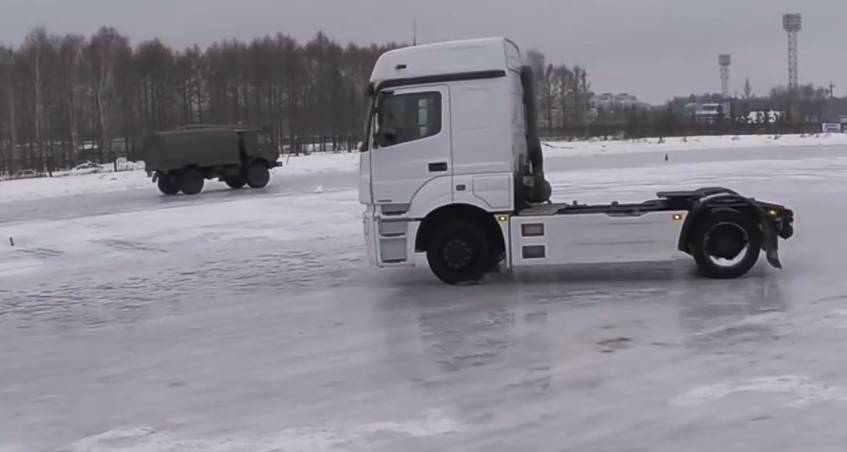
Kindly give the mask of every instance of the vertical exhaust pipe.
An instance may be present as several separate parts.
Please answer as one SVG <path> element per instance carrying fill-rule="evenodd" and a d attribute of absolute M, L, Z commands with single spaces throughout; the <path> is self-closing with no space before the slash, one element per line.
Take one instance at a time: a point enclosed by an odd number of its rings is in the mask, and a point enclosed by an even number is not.
<path fill-rule="evenodd" d="M 523 99 L 525 108 L 526 134 L 526 141 L 531 170 L 529 175 L 529 183 L 524 182 L 524 186 L 528 189 L 524 191 L 525 202 L 533 203 L 542 203 L 550 200 L 552 189 L 544 174 L 544 164 L 543 153 L 537 127 L 537 111 L 533 72 L 531 66 L 521 66 L 521 80 L 523 91 Z"/>

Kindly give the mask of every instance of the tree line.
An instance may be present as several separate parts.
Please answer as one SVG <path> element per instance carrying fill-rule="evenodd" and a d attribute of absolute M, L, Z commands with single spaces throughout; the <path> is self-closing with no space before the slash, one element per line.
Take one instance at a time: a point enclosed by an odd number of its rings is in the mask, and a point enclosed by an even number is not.
<path fill-rule="evenodd" d="M 140 138 L 150 132 L 172 129 L 189 124 L 243 124 L 268 128 L 273 138 L 295 153 L 315 144 L 322 150 L 348 148 L 361 136 L 367 99 L 365 93 L 371 69 L 379 55 L 399 44 L 360 46 L 352 43 L 344 47 L 321 33 L 304 44 L 284 34 L 261 37 L 248 42 L 233 40 L 221 41 L 203 49 L 196 46 L 176 51 L 159 40 L 144 41 L 133 47 L 127 37 L 106 26 L 90 37 L 72 34 L 58 37 L 41 28 L 32 31 L 18 48 L 0 45 L 0 171 L 31 169 L 48 172 L 84 160 L 106 161 L 138 151 Z"/>
<path fill-rule="evenodd" d="M 526 58 L 529 65 L 532 69 L 535 82 L 536 103 L 538 111 L 538 127 L 543 135 L 552 135 L 584 131 L 591 121 L 592 106 L 591 101 L 593 96 L 587 70 L 579 65 L 569 66 L 562 64 L 550 64 L 542 52 L 532 49 L 527 52 Z"/>
<path fill-rule="evenodd" d="M 17 48 L 0 45 L 0 173 L 29 169 L 48 172 L 87 160 L 109 162 L 120 156 L 139 160 L 140 141 L 145 134 L 193 124 L 242 124 L 267 128 L 274 140 L 283 145 L 285 152 L 298 153 L 310 150 L 352 150 L 362 137 L 367 101 L 366 91 L 373 64 L 383 52 L 406 45 L 401 43 L 341 45 L 321 32 L 304 44 L 284 34 L 260 37 L 250 41 L 224 40 L 203 48 L 195 46 L 177 51 L 156 38 L 133 45 L 128 37 L 113 28 L 103 27 L 90 37 L 74 34 L 58 36 L 40 27 L 32 31 Z M 541 126 L 566 128 L 585 122 L 591 86 L 584 68 L 549 64 L 540 51 L 529 51 L 528 59 L 535 69 Z"/>

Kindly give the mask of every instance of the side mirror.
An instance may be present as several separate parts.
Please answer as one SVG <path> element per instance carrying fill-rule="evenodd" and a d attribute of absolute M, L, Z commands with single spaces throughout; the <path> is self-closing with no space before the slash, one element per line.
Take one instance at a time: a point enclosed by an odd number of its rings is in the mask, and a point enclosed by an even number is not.
<path fill-rule="evenodd" d="M 375 132 L 374 137 L 375 148 L 380 148 L 385 147 L 388 143 L 388 139 L 387 134 L 383 131 L 379 130 Z"/>

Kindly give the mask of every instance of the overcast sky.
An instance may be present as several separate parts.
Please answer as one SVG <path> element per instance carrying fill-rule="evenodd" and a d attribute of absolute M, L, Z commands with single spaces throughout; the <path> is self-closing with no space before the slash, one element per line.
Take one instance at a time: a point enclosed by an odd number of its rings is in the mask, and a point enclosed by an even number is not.
<path fill-rule="evenodd" d="M 733 54 L 732 89 L 740 92 L 745 76 L 749 76 L 757 93 L 787 81 L 786 39 L 780 25 L 783 12 L 802 12 L 805 30 L 800 34 L 800 75 L 802 83 L 837 84 L 836 93 L 847 93 L 847 56 L 843 26 L 847 13 L 847 0 L 403 0 L 0 0 L 0 42 L 17 45 L 32 26 L 45 25 L 53 33 L 75 32 L 89 35 L 102 25 L 111 25 L 130 36 L 134 43 L 157 36 L 172 46 L 205 45 L 223 38 L 247 38 L 281 31 L 302 40 L 310 39 L 320 29 L 336 40 L 362 43 L 411 40 L 412 20 L 417 18 L 420 42 L 483 36 L 507 36 L 517 41 L 524 51 L 532 47 L 542 50 L 551 61 L 582 65 L 588 68 L 595 92 L 629 92 L 656 104 L 673 95 L 720 91 L 717 55 L 724 52 Z"/>

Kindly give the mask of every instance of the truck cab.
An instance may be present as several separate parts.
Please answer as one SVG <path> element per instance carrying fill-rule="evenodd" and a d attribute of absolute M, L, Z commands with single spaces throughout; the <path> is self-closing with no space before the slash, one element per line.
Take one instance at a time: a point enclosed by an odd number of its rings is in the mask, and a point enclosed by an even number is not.
<path fill-rule="evenodd" d="M 775 236 L 777 226 L 790 226 L 789 210 L 775 205 L 764 206 L 726 189 L 668 193 L 642 204 L 593 206 L 550 203 L 550 186 L 544 175 L 542 150 L 536 130 L 533 79 L 516 43 L 502 37 L 448 42 L 403 48 L 384 53 L 376 62 L 368 88 L 371 101 L 360 160 L 359 201 L 365 206 L 364 227 L 370 261 L 378 267 L 415 266 L 425 258 L 435 275 L 448 284 L 472 281 L 499 267 L 618 261 L 666 259 L 677 249 L 699 258 L 697 249 L 709 250 L 717 241 L 730 243 L 718 255 L 755 248 L 769 251 L 769 260 L 778 263 L 773 237 L 753 231 L 764 220 Z M 693 244 L 703 216 L 718 199 L 729 203 L 724 206 L 751 220 L 719 234 L 722 240 L 712 240 L 709 245 Z M 751 250 L 742 265 L 712 272 L 713 276 L 734 277 L 749 270 Z M 777 212 L 779 218 L 762 218 L 762 211 Z M 582 237 L 588 231 L 593 237 Z"/>

